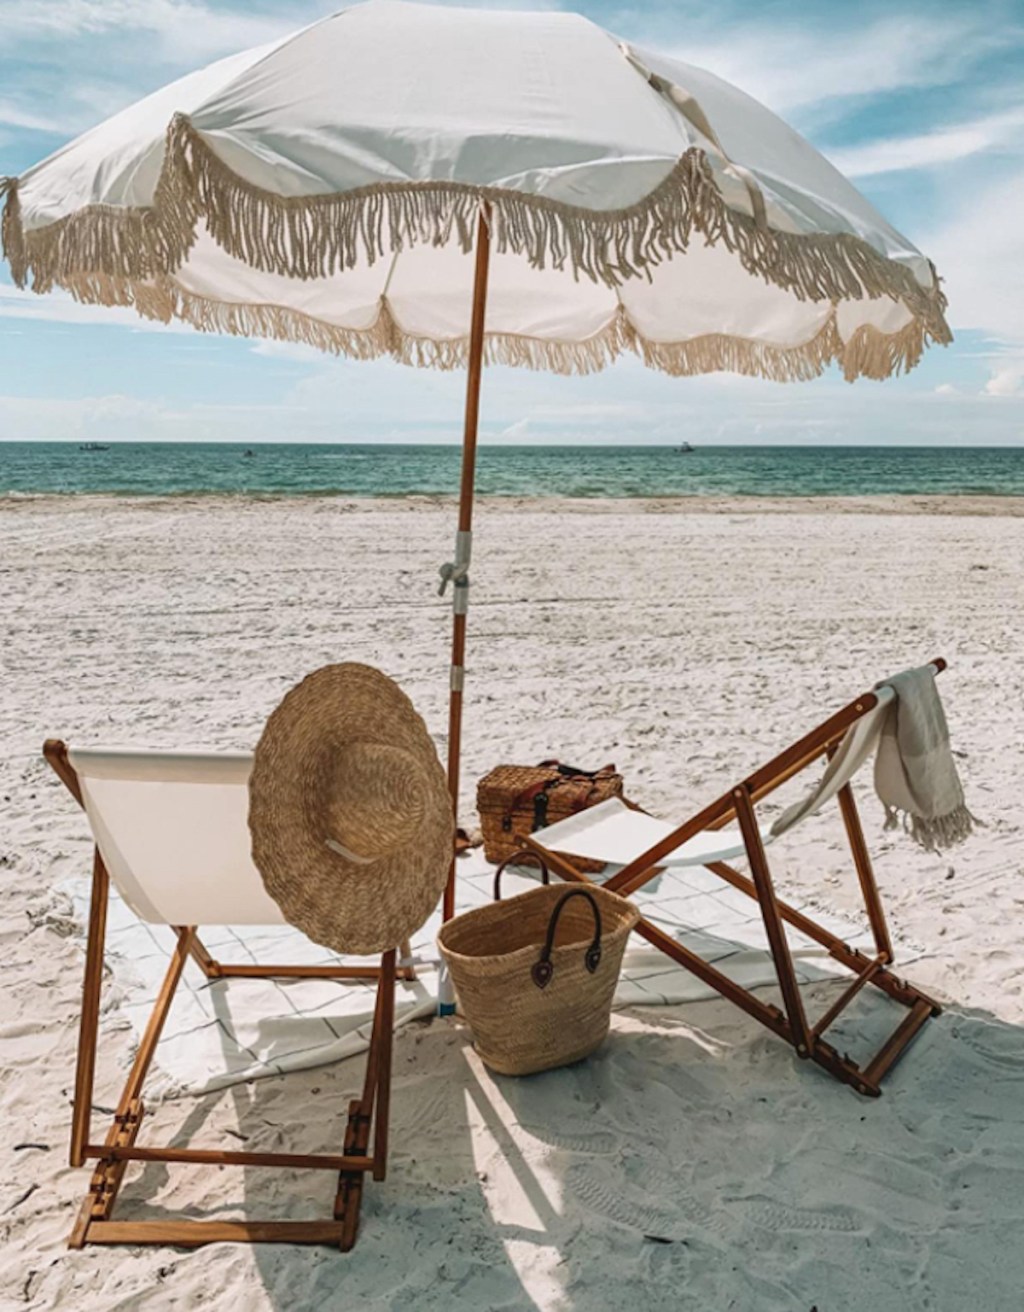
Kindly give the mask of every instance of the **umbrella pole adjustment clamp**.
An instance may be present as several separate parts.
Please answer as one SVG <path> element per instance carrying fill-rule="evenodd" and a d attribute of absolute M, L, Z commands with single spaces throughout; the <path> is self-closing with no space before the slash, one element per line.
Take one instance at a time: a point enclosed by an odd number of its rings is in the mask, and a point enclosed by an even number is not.
<path fill-rule="evenodd" d="M 469 581 L 468 577 L 472 550 L 472 530 L 459 530 L 456 534 L 454 556 L 453 560 L 441 566 L 439 572 L 441 580 L 438 590 L 438 595 L 443 596 L 450 582 L 455 588 L 454 599 L 456 613 L 465 613 L 465 610 L 459 610 L 459 588 L 468 591 Z"/>

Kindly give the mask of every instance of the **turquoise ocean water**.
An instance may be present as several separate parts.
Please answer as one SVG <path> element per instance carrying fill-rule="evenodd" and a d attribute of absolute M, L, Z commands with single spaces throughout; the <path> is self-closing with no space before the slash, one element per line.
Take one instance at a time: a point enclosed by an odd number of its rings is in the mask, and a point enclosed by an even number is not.
<path fill-rule="evenodd" d="M 1024 495 L 1024 448 L 745 447 L 699 446 L 689 455 L 670 447 L 591 447 L 483 446 L 479 451 L 477 488 L 480 495 L 536 497 L 550 495 L 590 498 L 704 496 L 793 496 L 882 494 Z M 111 443 L 106 450 L 84 451 L 75 443 L 0 443 L 0 497 L 15 495 L 95 493 L 130 495 L 384 496 L 457 494 L 461 453 L 456 446 L 282 444 L 247 447 L 233 444 Z"/>

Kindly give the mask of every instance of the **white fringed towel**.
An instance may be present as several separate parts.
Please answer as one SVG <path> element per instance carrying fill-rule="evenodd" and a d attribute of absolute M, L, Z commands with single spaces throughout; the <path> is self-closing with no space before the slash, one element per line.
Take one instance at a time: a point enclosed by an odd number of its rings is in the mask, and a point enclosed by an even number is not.
<path fill-rule="evenodd" d="M 778 837 L 810 814 L 816 813 L 848 783 L 875 752 L 875 789 L 886 810 L 886 829 L 902 826 L 926 850 L 935 852 L 965 839 L 977 822 L 966 808 L 963 791 L 950 746 L 947 722 L 935 683 L 936 667 L 930 665 L 895 675 L 877 684 L 878 703 L 850 727 L 817 784 L 802 798 L 787 808 L 771 825 L 771 837 Z"/>
<path fill-rule="evenodd" d="M 897 695 L 882 723 L 875 761 L 875 788 L 887 812 L 886 829 L 895 828 L 902 820 L 903 828 L 927 851 L 937 851 L 964 840 L 971 832 L 975 822 L 965 803 L 964 793 L 952 753 L 947 722 L 935 682 L 935 669 L 931 665 L 897 674 L 883 683 Z"/>

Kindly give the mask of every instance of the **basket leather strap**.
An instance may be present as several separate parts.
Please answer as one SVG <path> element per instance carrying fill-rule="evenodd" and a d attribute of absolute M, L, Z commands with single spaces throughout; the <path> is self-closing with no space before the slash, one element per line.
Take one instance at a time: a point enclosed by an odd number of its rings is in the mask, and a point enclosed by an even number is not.
<path fill-rule="evenodd" d="M 515 796 L 506 809 L 503 818 L 503 831 L 510 832 L 512 828 L 512 817 L 515 810 L 532 802 L 534 811 L 532 829 L 533 833 L 547 826 L 547 812 L 550 792 L 555 788 L 570 784 L 588 783 L 587 792 L 574 798 L 569 807 L 571 813 L 587 808 L 597 783 L 616 774 L 615 764 L 608 764 L 595 771 L 588 771 L 562 764 L 556 758 L 539 762 L 538 768 L 548 768 L 556 772 L 554 776 L 531 785 Z"/>
<path fill-rule="evenodd" d="M 493 901 L 500 901 L 500 885 L 501 877 L 506 868 L 510 866 L 522 866 L 535 863 L 540 869 L 542 883 L 548 886 L 550 879 L 548 866 L 538 853 L 528 849 L 520 849 L 504 860 L 499 864 L 495 872 L 493 888 Z"/>
<path fill-rule="evenodd" d="M 538 988 L 543 989 L 549 984 L 554 972 L 554 966 L 551 957 L 559 917 L 566 904 L 574 897 L 581 897 L 587 900 L 593 913 L 595 925 L 595 932 L 591 943 L 585 954 L 585 966 L 589 973 L 594 974 L 600 964 L 602 952 L 601 940 L 602 936 L 602 924 L 600 911 L 596 900 L 592 893 L 582 888 L 574 888 L 563 895 L 553 910 L 549 922 L 545 941 L 538 960 L 531 969 L 531 977 Z"/>
<path fill-rule="evenodd" d="M 554 758 L 538 762 L 538 768 L 553 768 L 560 774 L 567 777 L 581 777 L 596 780 L 613 775 L 617 772 L 614 764 L 610 763 L 594 771 L 589 771 L 562 763 Z"/>

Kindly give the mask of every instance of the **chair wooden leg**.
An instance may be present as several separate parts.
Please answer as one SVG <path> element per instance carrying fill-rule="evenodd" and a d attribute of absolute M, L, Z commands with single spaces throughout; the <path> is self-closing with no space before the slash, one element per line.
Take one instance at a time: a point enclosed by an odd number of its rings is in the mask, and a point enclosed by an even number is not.
<path fill-rule="evenodd" d="M 108 1156 L 101 1159 L 94 1169 L 87 1194 L 80 1208 L 68 1242 L 68 1248 L 81 1249 L 88 1242 L 93 1242 L 93 1229 L 96 1224 L 108 1221 L 112 1213 L 127 1164 Z M 129 1105 L 127 1112 L 117 1114 L 105 1138 L 104 1148 L 127 1148 L 134 1144 L 140 1128 L 145 1109 L 140 1099 Z"/>
<path fill-rule="evenodd" d="M 106 1137 L 103 1147 L 130 1147 L 135 1141 L 144 1112 L 141 1092 L 179 981 L 190 952 L 194 930 L 186 929 L 180 935 L 159 994 L 116 1109 L 114 1120 Z M 128 1161 L 101 1155 L 91 1181 L 89 1193 L 69 1240 L 69 1247 L 80 1247 L 89 1240 L 89 1229 L 92 1222 L 109 1220 Z M 83 1156 L 97 1156 L 87 1142 L 82 1148 Z"/>
<path fill-rule="evenodd" d="M 777 1007 L 764 1002 L 750 991 L 744 988 L 648 920 L 641 918 L 634 931 L 656 948 L 778 1035 L 792 1043 L 791 1032 L 787 1019 Z M 587 884 L 596 882 L 574 867 L 569 860 L 558 853 L 543 848 L 528 836 L 524 842 L 540 853 L 550 869 L 568 882 Z"/>
<path fill-rule="evenodd" d="M 223 973 L 221 963 L 214 959 L 202 943 L 196 933 L 194 927 L 190 932 L 188 927 L 174 926 L 180 941 L 184 934 L 191 932 L 192 936 L 190 942 L 189 953 L 207 979 L 219 979 Z"/>
<path fill-rule="evenodd" d="M 791 956 L 752 802 L 747 788 L 742 786 L 734 791 L 738 820 L 758 894 L 758 900 L 787 1016 L 798 1055 L 805 1058 L 810 1054 L 810 1040 L 806 1018 L 794 970 Z"/>
<path fill-rule="evenodd" d="M 351 1102 L 343 1150 L 346 1155 L 366 1155 L 369 1145 L 372 1125 L 374 1141 L 372 1175 L 375 1180 L 384 1180 L 386 1172 L 395 997 L 396 953 L 392 950 L 383 955 L 362 1097 Z M 364 1180 L 364 1172 L 343 1170 L 339 1175 L 334 1215 L 341 1223 L 340 1249 L 349 1252 L 357 1240 Z"/>
<path fill-rule="evenodd" d="M 887 963 L 893 961 L 893 951 L 882 904 L 853 792 L 848 784 L 838 792 L 838 801 L 877 950 Z"/>
<path fill-rule="evenodd" d="M 340 965 L 336 966 L 252 965 L 236 965 L 229 963 L 218 963 L 216 979 L 320 979 L 373 981 L 380 978 L 380 968 L 375 966 Z"/>
<path fill-rule="evenodd" d="M 265 964 L 236 964 L 220 962 L 210 954 L 193 930 L 190 954 L 207 979 L 257 978 L 262 979 L 302 979 L 375 980 L 381 978 L 382 966 L 344 965 L 306 966 Z M 410 965 L 398 968 L 397 977 L 410 982 L 416 979 L 415 967 Z M 402 946 L 402 957 L 409 958 L 413 954 L 407 940 Z M 179 938 L 186 932 L 185 927 L 174 926 Z"/>
<path fill-rule="evenodd" d="M 93 873 L 79 1033 L 69 1163 L 74 1168 L 84 1164 L 84 1150 L 89 1138 L 104 954 L 107 910 L 109 897 L 109 876 L 98 849 L 94 849 Z"/>
<path fill-rule="evenodd" d="M 748 794 L 744 835 L 756 855 L 761 850 L 756 869 L 760 884 L 724 863 L 713 863 L 706 868 L 760 904 L 765 924 L 784 951 L 782 970 L 775 963 L 786 1006 L 803 1021 L 803 1055 L 863 1096 L 875 1097 L 881 1093 L 880 1083 L 930 1017 L 941 1014 L 941 1005 L 905 980 L 897 977 L 885 962 L 886 939 L 879 943 L 879 954 L 872 958 L 843 942 L 837 936 L 776 896 Z M 822 1035 L 868 983 L 910 1010 L 873 1059 L 862 1066 L 832 1047 Z M 791 1018 L 736 983 L 653 924 L 641 918 L 635 931 L 662 952 L 800 1051 L 801 1037 Z M 855 974 L 853 982 L 812 1028 L 808 1027 L 782 922 L 789 924 L 827 949 L 831 956 Z M 564 880 L 586 884 L 593 882 L 566 858 L 530 837 L 524 841 Z M 737 797 L 737 811 L 745 810 L 743 801 Z M 869 881 L 878 896 L 872 873 Z"/>
<path fill-rule="evenodd" d="M 384 1001 L 382 1012 L 380 1033 L 377 1037 L 380 1047 L 379 1051 L 374 1126 L 373 1177 L 375 1181 L 383 1181 L 386 1177 L 388 1144 L 395 1002 L 395 951 L 384 953 L 380 986 Z"/>
<path fill-rule="evenodd" d="M 928 1000 L 921 999 L 911 1010 L 864 1070 L 865 1081 L 877 1085 L 903 1054 L 911 1042 L 926 1022 L 936 1014 Z"/>

